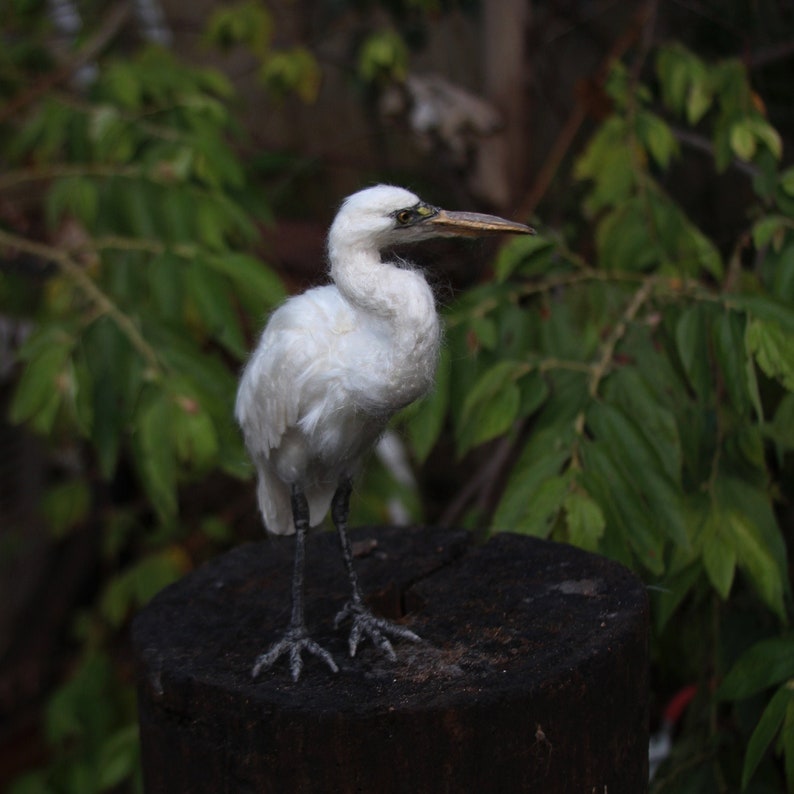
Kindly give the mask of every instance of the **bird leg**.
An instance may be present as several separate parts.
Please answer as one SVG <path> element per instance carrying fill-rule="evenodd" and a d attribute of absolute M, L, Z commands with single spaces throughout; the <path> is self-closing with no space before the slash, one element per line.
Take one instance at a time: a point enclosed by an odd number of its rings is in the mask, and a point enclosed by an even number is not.
<path fill-rule="evenodd" d="M 272 645 L 268 651 L 258 657 L 252 670 L 252 676 L 256 677 L 261 671 L 270 668 L 281 655 L 288 654 L 290 659 L 290 670 L 293 681 L 297 682 L 302 671 L 303 663 L 301 654 L 304 650 L 324 660 L 333 672 L 338 672 L 338 667 L 329 653 L 308 636 L 304 616 L 304 577 L 305 541 L 309 525 L 309 510 L 306 497 L 297 485 L 292 485 L 292 508 L 296 534 L 295 555 L 292 585 L 292 614 L 288 628 L 282 639 Z"/>
<path fill-rule="evenodd" d="M 336 616 L 334 624 L 336 628 L 346 618 L 351 618 L 352 626 L 349 640 L 350 657 L 355 656 L 358 645 L 363 636 L 369 637 L 375 645 L 393 661 L 397 659 L 387 635 L 413 641 L 420 641 L 420 637 L 406 628 L 374 615 L 364 603 L 353 564 L 353 557 L 350 543 L 347 534 L 347 526 L 349 514 L 349 502 L 352 486 L 349 478 L 341 481 L 334 495 L 331 506 L 332 518 L 338 532 L 343 556 L 352 590 L 351 598 Z"/>

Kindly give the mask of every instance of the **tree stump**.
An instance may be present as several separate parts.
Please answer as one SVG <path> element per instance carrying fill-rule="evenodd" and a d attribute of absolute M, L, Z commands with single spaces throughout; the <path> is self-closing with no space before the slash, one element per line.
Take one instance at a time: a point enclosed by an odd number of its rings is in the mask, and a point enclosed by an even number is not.
<path fill-rule="evenodd" d="M 132 631 L 138 671 L 143 768 L 147 794 L 251 794 L 308 792 L 419 793 L 511 792 L 637 794 L 647 790 L 647 599 L 643 584 L 621 565 L 571 547 L 511 534 L 499 534 L 483 545 L 473 545 L 464 532 L 431 528 L 364 528 L 351 533 L 361 587 L 378 613 L 409 626 L 424 639 L 421 643 L 395 641 L 396 662 L 391 662 L 366 641 L 352 660 L 347 654 L 348 625 L 333 629 L 333 617 L 349 595 L 335 533 L 317 533 L 307 543 L 306 610 L 309 634 L 332 653 L 341 670 L 335 675 L 318 659 L 306 653 L 302 679 L 293 684 L 285 657 L 255 680 L 250 676 L 254 659 L 282 634 L 289 619 L 292 538 L 278 538 L 237 548 L 162 591 L 137 617 Z"/>

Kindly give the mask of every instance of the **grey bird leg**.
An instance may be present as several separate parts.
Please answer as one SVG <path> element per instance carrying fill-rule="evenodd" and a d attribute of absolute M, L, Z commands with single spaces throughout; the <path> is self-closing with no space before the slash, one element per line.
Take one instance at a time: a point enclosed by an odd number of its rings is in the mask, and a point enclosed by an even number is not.
<path fill-rule="evenodd" d="M 304 650 L 324 660 L 333 672 L 338 672 L 338 667 L 329 653 L 308 636 L 304 616 L 304 577 L 305 541 L 309 525 L 309 508 L 304 494 L 297 485 L 292 485 L 292 509 L 296 532 L 295 555 L 292 585 L 292 615 L 287 631 L 281 640 L 272 645 L 268 651 L 258 657 L 252 670 L 252 676 L 256 677 L 263 670 L 270 668 L 281 655 L 288 654 L 290 659 L 290 670 L 293 681 L 297 682 L 302 671 L 303 663 L 301 654 Z"/>
<path fill-rule="evenodd" d="M 338 532 L 343 556 L 352 590 L 351 598 L 336 616 L 334 624 L 337 628 L 341 622 L 349 617 L 353 623 L 349 639 L 350 657 L 355 656 L 361 637 L 366 636 L 393 661 L 397 659 L 390 641 L 385 635 L 413 641 L 420 641 L 420 637 L 408 629 L 374 615 L 364 604 L 353 563 L 353 556 L 347 533 L 347 527 L 349 515 L 349 503 L 352 485 L 350 479 L 344 479 L 340 483 L 334 495 L 331 506 L 331 515 Z"/>

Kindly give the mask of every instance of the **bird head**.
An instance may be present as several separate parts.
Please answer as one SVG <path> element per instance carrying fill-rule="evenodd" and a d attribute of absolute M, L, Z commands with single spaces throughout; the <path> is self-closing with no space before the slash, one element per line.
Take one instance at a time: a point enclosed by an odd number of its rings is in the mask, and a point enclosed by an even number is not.
<path fill-rule="evenodd" d="M 386 185 L 379 185 L 356 192 L 344 201 L 332 225 L 329 235 L 329 250 L 342 246 L 369 250 L 418 241 L 434 237 L 450 237 L 459 236 L 478 237 L 507 233 L 534 234 L 535 230 L 523 224 L 480 213 L 447 211 L 426 203 L 413 193 L 403 188 Z"/>

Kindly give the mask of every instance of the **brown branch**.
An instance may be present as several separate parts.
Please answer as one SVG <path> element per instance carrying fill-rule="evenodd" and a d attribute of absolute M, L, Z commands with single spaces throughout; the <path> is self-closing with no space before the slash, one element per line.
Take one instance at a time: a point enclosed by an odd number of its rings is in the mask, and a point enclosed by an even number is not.
<path fill-rule="evenodd" d="M 44 167 L 16 170 L 0 174 L 0 191 L 9 189 L 25 183 L 68 177 L 115 177 L 138 178 L 144 176 L 143 170 L 137 166 L 122 166 L 101 164 L 97 163 L 75 164 L 58 163 Z"/>
<path fill-rule="evenodd" d="M 621 58 L 640 37 L 647 28 L 648 18 L 652 12 L 652 3 L 646 3 L 629 24 L 627 28 L 615 42 L 597 68 L 594 77 L 586 82 L 590 90 L 582 91 L 560 133 L 555 140 L 530 190 L 518 205 L 515 217 L 526 218 L 531 216 L 548 190 L 558 170 L 574 141 L 591 108 L 586 98 L 597 88 L 600 93 L 613 63 Z"/>
<path fill-rule="evenodd" d="M 700 134 L 675 126 L 671 125 L 670 128 L 675 138 L 681 143 L 691 148 L 702 152 L 708 155 L 712 158 L 716 158 L 713 144 L 708 138 Z M 734 157 L 731 163 L 733 167 L 745 174 L 749 177 L 754 178 L 762 172 L 757 166 Z"/>
<path fill-rule="evenodd" d="M 592 372 L 589 385 L 589 392 L 591 397 L 596 398 L 600 384 L 611 367 L 616 346 L 625 334 L 629 324 L 633 321 L 641 308 L 652 294 L 656 281 L 655 276 L 649 276 L 634 294 L 617 325 L 613 329 L 603 344 L 601 355 Z"/>
<path fill-rule="evenodd" d="M 162 370 L 158 354 L 145 339 L 131 318 L 120 309 L 104 291 L 100 289 L 80 265 L 68 252 L 0 230 L 0 244 L 15 250 L 21 251 L 41 260 L 52 262 L 68 277 L 73 280 L 78 287 L 95 306 L 101 315 L 108 315 L 155 372 Z"/>

